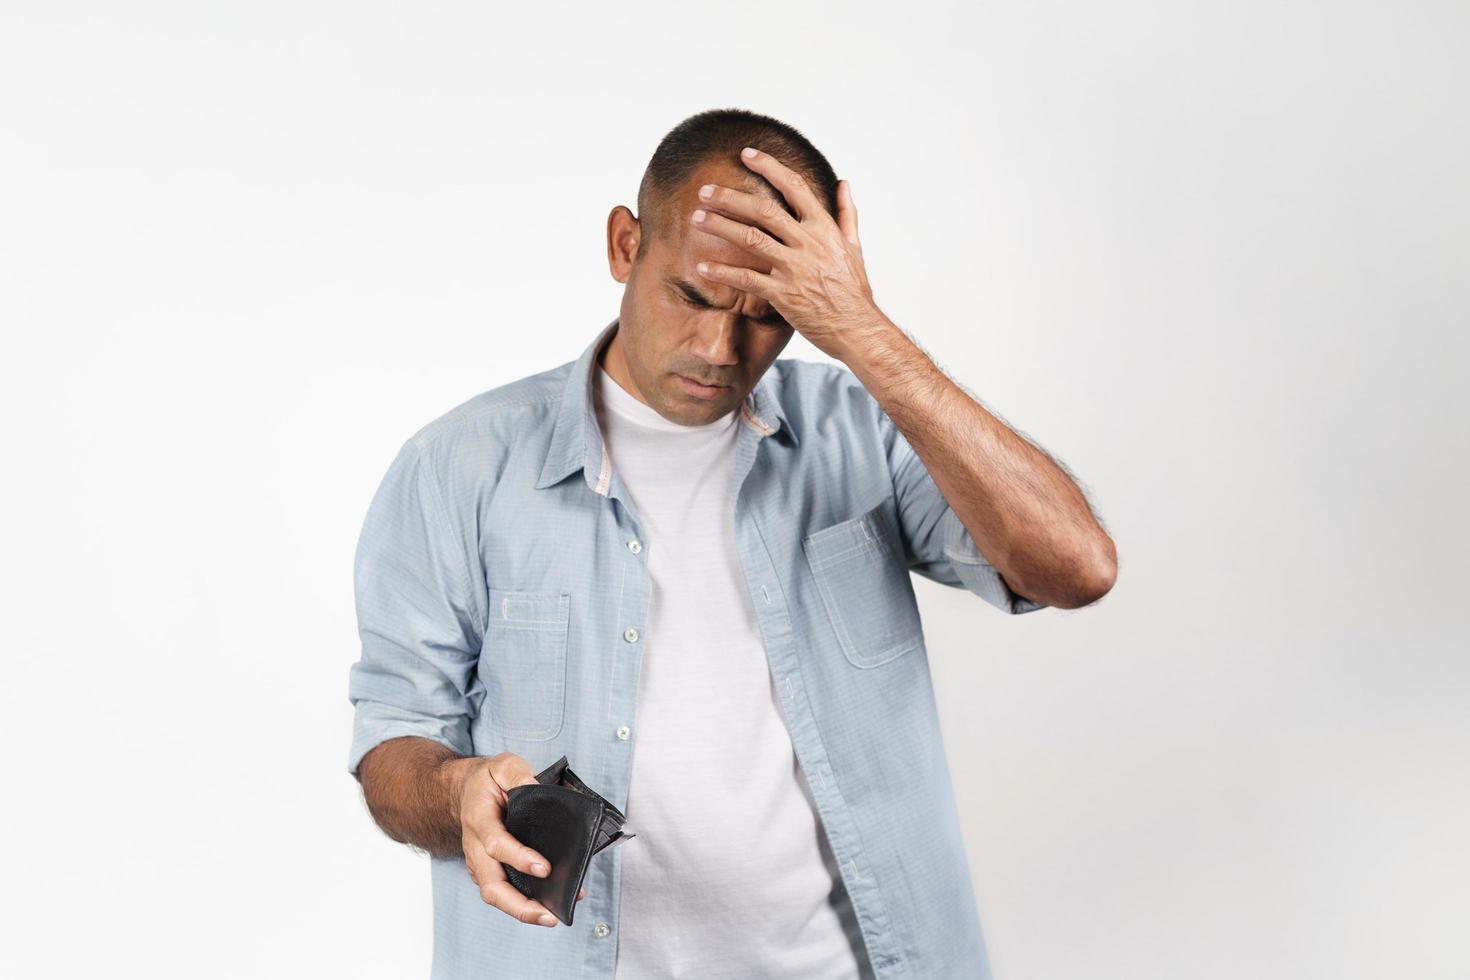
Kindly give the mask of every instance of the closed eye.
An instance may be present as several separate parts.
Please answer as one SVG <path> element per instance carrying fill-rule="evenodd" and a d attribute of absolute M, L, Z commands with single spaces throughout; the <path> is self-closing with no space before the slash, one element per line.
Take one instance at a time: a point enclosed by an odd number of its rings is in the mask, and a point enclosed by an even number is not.
<path fill-rule="evenodd" d="M 669 278 L 669 283 L 677 289 L 682 300 L 688 305 L 695 308 L 705 309 L 716 308 L 714 304 L 705 298 L 690 282 L 677 278 Z M 753 322 L 767 327 L 778 328 L 788 326 L 782 314 L 772 312 L 763 317 L 751 318 Z"/>

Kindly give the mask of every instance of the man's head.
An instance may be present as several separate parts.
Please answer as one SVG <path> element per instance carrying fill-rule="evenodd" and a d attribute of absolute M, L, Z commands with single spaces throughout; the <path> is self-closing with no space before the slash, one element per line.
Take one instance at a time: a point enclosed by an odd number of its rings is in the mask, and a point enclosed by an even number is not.
<path fill-rule="evenodd" d="M 795 333 L 764 299 L 700 276 L 695 265 L 702 260 L 745 266 L 767 274 L 772 268 L 750 253 L 690 223 L 689 216 L 698 207 L 710 208 L 696 194 L 704 183 L 722 184 L 776 200 L 789 213 L 795 214 L 776 188 L 741 162 L 740 149 L 750 145 L 773 156 L 805 177 L 830 214 L 836 215 L 837 177 L 823 155 L 797 130 L 772 118 L 735 108 L 702 112 L 680 123 L 663 138 L 646 169 L 639 189 L 637 218 L 622 204 L 612 209 L 607 224 L 609 264 L 614 278 L 626 285 L 617 330 L 601 361 L 617 382 L 670 420 L 690 425 L 710 422 L 737 408 Z M 680 377 L 724 386 L 707 398 L 689 390 Z"/>

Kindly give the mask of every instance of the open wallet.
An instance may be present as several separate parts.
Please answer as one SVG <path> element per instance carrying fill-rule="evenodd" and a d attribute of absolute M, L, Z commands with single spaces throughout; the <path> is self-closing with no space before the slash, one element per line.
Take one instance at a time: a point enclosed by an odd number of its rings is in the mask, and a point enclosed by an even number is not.
<path fill-rule="evenodd" d="M 589 787 L 570 769 L 565 754 L 536 776 L 537 782 L 508 789 L 504 823 L 510 834 L 523 844 L 536 850 L 550 862 L 550 874 L 544 878 L 535 877 L 501 862 L 508 880 L 523 894 L 539 901 L 566 925 L 571 925 L 579 892 L 592 855 L 637 835 L 624 831 L 625 814 Z"/>

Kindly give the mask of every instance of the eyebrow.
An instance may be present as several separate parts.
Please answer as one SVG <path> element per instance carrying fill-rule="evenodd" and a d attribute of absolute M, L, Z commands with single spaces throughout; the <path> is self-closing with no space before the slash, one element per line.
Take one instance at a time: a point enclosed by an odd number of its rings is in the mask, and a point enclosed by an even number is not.
<path fill-rule="evenodd" d="M 716 305 L 710 299 L 703 295 L 695 285 L 677 276 L 668 276 L 666 281 L 682 292 L 692 302 L 701 306 L 712 307 Z M 771 324 L 780 324 L 785 323 L 784 317 L 773 309 L 770 313 L 763 317 L 755 318 L 756 322 Z"/>

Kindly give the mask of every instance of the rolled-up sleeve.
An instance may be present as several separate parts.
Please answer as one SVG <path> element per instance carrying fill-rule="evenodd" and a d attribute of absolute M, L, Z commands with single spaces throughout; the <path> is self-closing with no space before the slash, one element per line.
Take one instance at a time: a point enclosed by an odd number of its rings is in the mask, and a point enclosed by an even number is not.
<path fill-rule="evenodd" d="M 354 556 L 354 593 L 362 656 L 349 670 L 349 697 L 355 712 L 348 768 L 354 775 L 361 760 L 373 747 L 390 738 L 412 735 L 431 739 L 462 755 L 474 754 L 469 725 L 483 697 L 476 670 L 483 632 L 483 604 L 478 600 L 467 537 L 446 510 L 445 497 L 429 451 L 410 438 L 399 450 L 369 505 Z"/>
<path fill-rule="evenodd" d="M 921 459 L 878 402 L 870 396 L 893 480 L 907 564 L 912 571 L 947 586 L 966 589 L 1007 613 L 1018 614 L 1045 608 L 1047 604 L 1016 594 L 990 563 L 940 491 Z"/>

